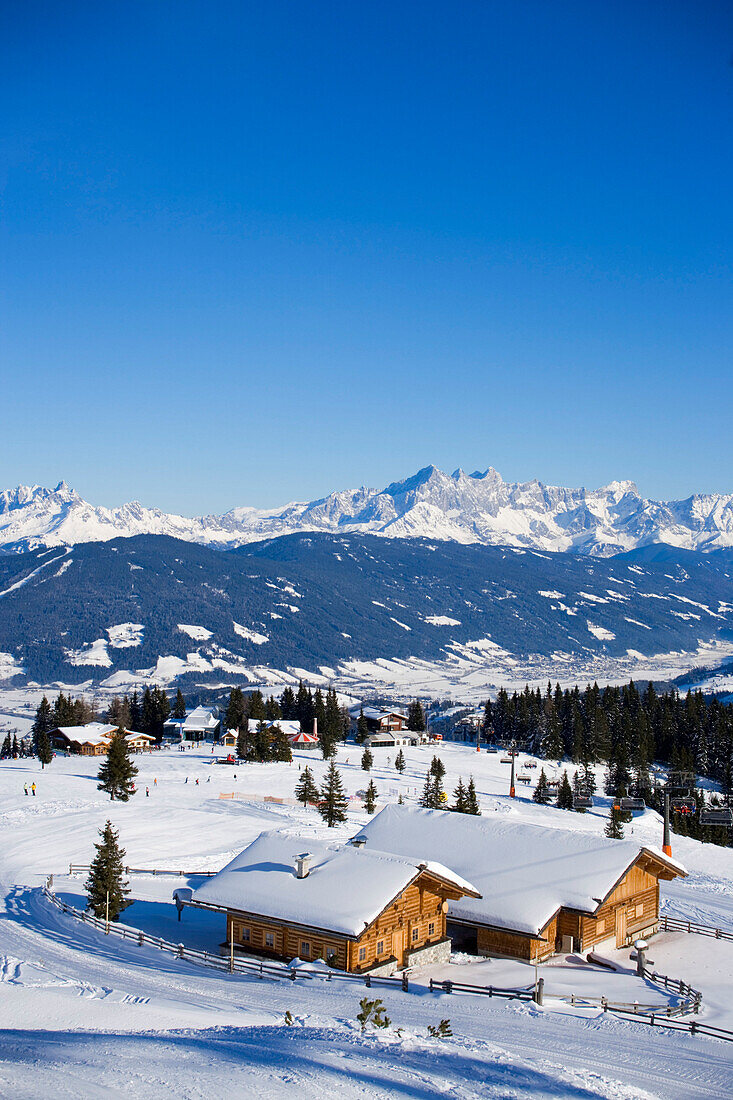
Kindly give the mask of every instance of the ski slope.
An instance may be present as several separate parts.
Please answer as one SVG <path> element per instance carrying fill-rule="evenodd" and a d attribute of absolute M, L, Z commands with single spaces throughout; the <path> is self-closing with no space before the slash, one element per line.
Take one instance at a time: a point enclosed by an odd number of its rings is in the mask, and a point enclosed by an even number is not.
<path fill-rule="evenodd" d="M 339 983 L 274 981 L 222 974 L 178 960 L 152 947 L 101 935 L 49 905 L 39 888 L 51 872 L 58 895 L 80 905 L 84 876 L 68 876 L 69 863 L 89 864 L 99 827 L 111 816 L 131 866 L 194 870 L 219 869 L 264 830 L 278 830 L 304 841 L 349 838 L 369 819 L 354 802 L 346 826 L 328 831 L 314 810 L 263 801 L 266 796 L 290 800 L 300 767 L 307 761 L 320 779 L 325 769 L 317 754 L 300 753 L 292 764 L 219 766 L 210 746 L 180 753 L 176 747 L 138 758 L 139 792 L 128 804 L 112 803 L 96 789 L 97 759 L 57 757 L 43 772 L 36 760 L 3 761 L 0 772 L 0 1096 L 113 1096 L 132 1090 L 140 1097 L 233 1095 L 290 1096 L 484 1097 L 665 1098 L 732 1096 L 733 1045 L 655 1030 L 608 1015 L 551 1001 L 542 1009 L 531 1004 L 432 994 L 419 986 L 431 976 L 496 985 L 531 985 L 535 970 L 517 962 L 455 956 L 451 964 L 425 971 L 409 993 L 379 990 L 394 1026 L 385 1033 L 359 1032 L 355 1019 L 363 989 Z M 448 743 L 437 749 L 447 768 L 445 786 L 450 795 L 459 775 L 474 776 L 483 813 L 599 835 L 605 822 L 607 799 L 585 816 L 533 805 L 524 789 L 513 803 L 507 796 L 509 769 L 494 755 Z M 690 871 L 689 879 L 663 885 L 664 911 L 733 928 L 733 852 L 675 839 L 674 854 Z M 733 945 L 672 933 L 654 940 L 650 953 L 658 968 L 703 989 L 704 1020 L 733 1029 L 730 994 L 733 983 Z M 186 910 L 179 925 L 171 891 L 190 880 L 132 876 L 133 903 L 123 921 L 171 940 L 214 950 L 223 937 L 223 918 Z M 542 968 L 548 992 L 659 1003 L 660 993 L 635 977 L 628 950 L 614 954 L 622 970 L 616 974 L 593 967 L 571 955 Z M 418 797 L 434 748 L 406 749 L 407 769 L 402 777 L 394 769 L 394 749 L 373 749 L 380 804 Z M 337 761 L 350 795 L 367 786 L 358 746 L 342 746 Z M 662 838 L 659 817 L 648 810 L 628 828 L 626 837 L 657 846 Z M 426 1031 L 447 1016 L 454 1038 L 436 1041 Z M 23 795 L 23 785 L 36 781 L 37 797 Z"/>

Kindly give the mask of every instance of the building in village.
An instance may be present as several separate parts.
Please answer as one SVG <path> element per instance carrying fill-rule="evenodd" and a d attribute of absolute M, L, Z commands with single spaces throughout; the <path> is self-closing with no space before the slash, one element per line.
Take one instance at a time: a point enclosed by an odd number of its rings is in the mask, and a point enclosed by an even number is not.
<path fill-rule="evenodd" d="M 276 726 L 282 731 L 293 748 L 306 749 L 319 748 L 319 742 L 317 736 L 303 733 L 298 720 L 279 720 L 264 721 L 265 729 L 272 731 Z M 238 736 L 237 730 L 227 729 L 222 735 L 219 742 L 223 747 L 230 748 L 236 747 Z M 250 719 L 250 730 L 255 729 L 259 724 Z"/>
<path fill-rule="evenodd" d="M 106 754 L 111 738 L 119 727 L 97 722 L 93 722 L 85 725 L 54 728 L 49 735 L 53 746 L 57 749 L 77 755 L 94 756 Z M 142 752 L 150 750 L 155 741 L 155 737 L 133 731 L 124 731 L 128 746 L 131 752 Z"/>
<path fill-rule="evenodd" d="M 226 913 L 226 941 L 221 950 L 253 953 L 280 959 L 322 960 L 334 968 L 355 973 L 387 974 L 404 967 L 448 960 L 451 946 L 445 930 L 448 905 L 464 897 L 479 898 L 476 888 L 442 864 L 377 851 L 355 843 L 343 845 L 307 840 L 308 852 L 296 854 L 303 841 L 277 833 L 264 833 L 222 870 L 197 889 L 186 903 Z"/>
<path fill-rule="evenodd" d="M 214 740 L 219 733 L 220 723 L 218 708 L 200 706 L 187 713 L 183 719 L 169 718 L 164 725 L 164 740 L 187 740 L 195 743 L 205 740 Z"/>
<path fill-rule="evenodd" d="M 358 721 L 362 711 L 367 724 L 368 732 L 365 742 L 370 747 L 398 747 L 425 743 L 430 739 L 427 733 L 408 730 L 408 717 L 399 711 L 370 706 L 349 708 L 352 732 L 356 731 Z"/>
<path fill-rule="evenodd" d="M 506 956 L 536 962 L 558 952 L 587 951 L 602 945 L 619 947 L 658 930 L 661 881 L 687 875 L 683 866 L 656 849 L 628 840 L 610 840 L 590 834 L 505 820 L 504 815 L 473 816 L 390 804 L 357 835 L 367 846 L 408 857 L 418 854 L 445 864 L 476 885 L 482 896 L 450 900 L 448 929 L 459 948 L 478 954 Z"/>

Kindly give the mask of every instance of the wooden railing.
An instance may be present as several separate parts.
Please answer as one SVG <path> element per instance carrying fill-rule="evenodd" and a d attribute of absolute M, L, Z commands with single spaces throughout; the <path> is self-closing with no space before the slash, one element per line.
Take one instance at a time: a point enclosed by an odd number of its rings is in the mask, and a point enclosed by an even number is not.
<path fill-rule="evenodd" d="M 127 866 L 123 868 L 124 874 L 140 874 L 156 876 L 195 877 L 213 877 L 219 871 L 207 870 L 188 870 L 139 868 Z M 69 865 L 69 876 L 79 873 L 88 872 L 90 869 L 89 865 L 70 864 Z"/>
<path fill-rule="evenodd" d="M 57 897 L 49 885 L 43 885 L 42 892 L 49 902 L 61 911 L 105 934 L 115 935 L 140 947 L 155 947 L 179 959 L 225 972 L 252 976 L 262 979 L 295 981 L 299 979 L 347 982 L 368 987 L 398 987 L 405 992 L 416 991 L 425 986 L 410 989 L 407 970 L 398 977 L 376 976 L 316 969 L 299 968 L 248 958 L 226 957 L 171 942 L 117 922 L 108 922 L 86 911 L 80 910 Z M 684 1022 L 671 1018 L 680 1014 L 678 1006 L 650 1006 L 609 1001 L 605 998 L 593 999 L 579 996 L 561 997 L 552 995 L 546 999 L 559 1000 L 577 1007 L 599 1007 L 622 1017 L 630 1017 L 647 1024 L 733 1042 L 733 1032 L 696 1021 Z M 541 979 L 537 990 L 531 986 L 515 988 L 478 986 L 450 980 L 440 982 L 430 978 L 428 990 L 432 993 L 476 995 L 523 1001 L 543 1001 Z M 137 871 L 137 873 L 177 874 L 181 871 Z M 667 977 L 667 982 L 689 990 L 685 983 Z M 698 991 L 691 991 L 700 997 Z M 209 874 L 214 872 L 195 872 Z"/>
<path fill-rule="evenodd" d="M 664 916 L 660 916 L 659 921 L 659 926 L 662 931 L 680 931 L 729 941 L 733 942 L 733 933 L 720 929 L 690 921 L 686 921 L 671 917 Z"/>

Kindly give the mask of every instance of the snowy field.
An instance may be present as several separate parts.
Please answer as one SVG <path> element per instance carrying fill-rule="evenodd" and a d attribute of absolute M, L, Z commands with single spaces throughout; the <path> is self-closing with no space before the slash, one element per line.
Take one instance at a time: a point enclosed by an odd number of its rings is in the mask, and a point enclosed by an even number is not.
<path fill-rule="evenodd" d="M 44 772 L 36 760 L 4 761 L 0 772 L 0 1097 L 104 1097 L 134 1090 L 139 1097 L 259 1096 L 520 1097 L 706 1098 L 733 1096 L 733 1044 L 671 1033 L 553 1000 L 555 994 L 660 1004 L 665 994 L 635 976 L 628 950 L 606 953 L 621 967 L 616 973 L 591 966 L 579 956 L 560 957 L 540 969 L 549 995 L 546 1006 L 428 992 L 429 976 L 497 986 L 526 986 L 534 982 L 534 969 L 517 962 L 454 956 L 452 963 L 416 974 L 409 993 L 379 990 L 394 1026 L 385 1033 L 361 1035 L 355 1021 L 363 988 L 334 982 L 262 980 L 202 969 L 158 950 L 103 935 L 52 908 L 39 891 L 49 873 L 60 897 L 83 907 L 83 875 L 68 876 L 69 863 L 89 864 L 99 827 L 111 816 L 132 866 L 195 870 L 217 869 L 265 829 L 280 829 L 298 837 L 349 838 L 368 820 L 355 800 L 345 827 L 327 831 L 315 810 L 264 801 L 265 797 L 291 799 L 301 764 L 310 762 L 319 780 L 325 768 L 318 754 L 300 753 L 292 764 L 223 766 L 209 747 L 181 752 L 176 747 L 138 758 L 138 794 L 127 804 L 112 803 L 95 788 L 99 760 L 57 757 Z M 605 823 L 609 800 L 597 796 L 595 810 L 582 815 L 534 805 L 524 787 L 513 802 L 508 799 L 508 770 L 497 755 L 447 743 L 438 749 L 447 769 L 445 787 L 450 796 L 459 776 L 474 776 L 483 814 L 508 814 L 514 819 L 600 834 Z M 703 990 L 703 1021 L 733 1029 L 733 944 L 671 932 L 654 938 L 649 952 L 656 968 Z M 663 912 L 733 930 L 733 852 L 673 837 L 673 854 L 689 868 L 690 878 L 662 884 Z M 125 923 L 185 945 L 216 950 L 224 935 L 223 917 L 187 910 L 178 924 L 171 890 L 194 879 L 131 877 L 133 904 L 124 914 Z M 373 749 L 380 804 L 418 797 L 434 748 L 406 749 L 407 771 L 400 777 L 394 768 L 394 749 Z M 342 746 L 337 762 L 350 795 L 367 786 L 358 746 Z M 640 843 L 661 844 L 660 817 L 647 810 L 625 832 Z M 454 1038 L 432 1040 L 426 1028 L 449 1017 Z M 38 795 L 24 795 L 23 788 L 35 780 Z"/>

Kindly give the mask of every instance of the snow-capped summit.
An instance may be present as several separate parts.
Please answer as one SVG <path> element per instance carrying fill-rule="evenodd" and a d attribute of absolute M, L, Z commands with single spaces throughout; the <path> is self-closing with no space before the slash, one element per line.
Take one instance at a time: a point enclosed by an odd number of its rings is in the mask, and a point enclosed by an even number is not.
<path fill-rule="evenodd" d="M 143 534 L 165 534 L 189 541 L 224 547 L 300 532 L 363 532 L 394 538 L 422 538 L 607 556 L 649 544 L 664 543 L 687 549 L 706 551 L 733 544 L 733 495 L 698 494 L 681 501 L 659 502 L 643 498 L 632 480 L 620 480 L 594 490 L 548 486 L 536 479 L 522 483 L 506 482 L 493 467 L 468 474 L 459 468 L 449 475 L 431 464 L 381 490 L 364 487 L 339 491 L 310 502 L 293 502 L 278 508 L 260 509 L 242 505 L 222 515 L 191 518 L 166 513 L 133 502 L 114 508 L 92 506 L 62 480 L 53 490 L 37 486 L 22 486 L 0 493 L 0 547 L 12 550 L 94 541 Z"/>

